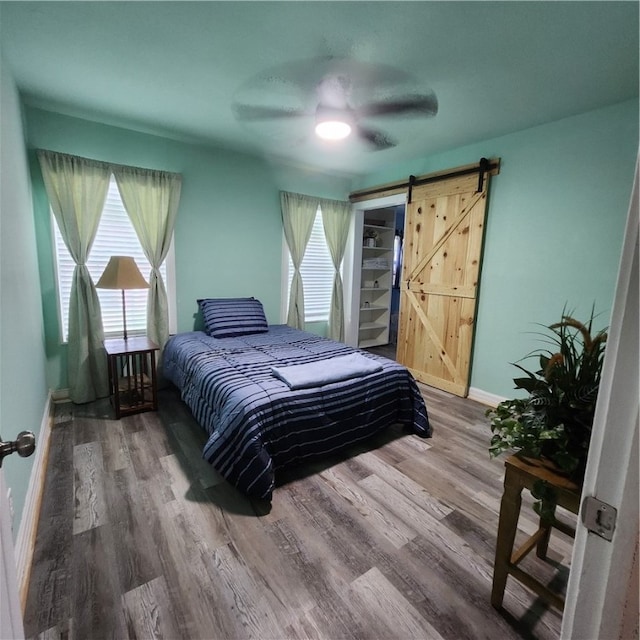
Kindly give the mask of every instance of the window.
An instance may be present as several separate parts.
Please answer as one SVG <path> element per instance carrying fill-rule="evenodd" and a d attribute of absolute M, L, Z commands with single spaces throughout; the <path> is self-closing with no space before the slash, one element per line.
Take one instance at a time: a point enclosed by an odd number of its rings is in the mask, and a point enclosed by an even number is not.
<path fill-rule="evenodd" d="M 301 274 L 303 281 L 304 291 L 305 321 L 309 322 L 320 321 L 328 321 L 330 308 L 334 274 L 335 270 L 325 238 L 320 207 L 318 207 L 311 234 L 301 266 Z M 287 293 L 290 291 L 293 274 L 293 264 L 289 254 L 288 263 Z"/>
<path fill-rule="evenodd" d="M 87 266 L 94 283 L 98 281 L 112 255 L 125 255 L 134 257 L 143 276 L 148 282 L 151 268 L 145 256 L 121 199 L 114 176 L 112 175 L 106 200 L 94 242 L 87 262 Z M 52 213 L 57 272 L 58 294 L 61 329 L 63 342 L 68 341 L 68 311 L 73 272 L 75 265 L 63 241 L 55 218 Z M 101 307 L 105 337 L 116 337 L 122 334 L 123 329 L 122 306 L 122 293 L 118 290 L 97 289 Z M 133 335 L 146 333 L 146 309 L 148 289 L 125 291 L 126 307 L 127 331 Z M 165 285 L 168 289 L 166 259 L 160 269 Z"/>

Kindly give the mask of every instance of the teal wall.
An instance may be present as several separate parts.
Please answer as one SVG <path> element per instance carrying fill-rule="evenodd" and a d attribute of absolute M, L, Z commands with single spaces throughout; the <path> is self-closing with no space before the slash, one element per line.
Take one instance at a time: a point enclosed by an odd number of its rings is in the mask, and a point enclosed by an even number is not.
<path fill-rule="evenodd" d="M 547 325 L 558 320 L 565 305 L 580 319 L 587 318 L 595 303 L 598 329 L 609 324 L 612 303 L 638 148 L 638 101 L 630 101 L 417 160 L 362 179 L 353 188 L 361 188 L 475 162 L 481 157 L 501 157 L 501 172 L 491 182 L 472 368 L 471 387 L 506 397 L 514 395 L 512 379 L 518 372 L 511 364 L 542 345 L 533 333 L 540 330 L 536 323 Z"/>
<path fill-rule="evenodd" d="M 19 96 L 11 76 L 0 59 L 0 165 L 3 169 L 0 173 L 0 433 L 5 441 L 14 439 L 20 430 L 30 430 L 36 434 L 37 442 L 46 407 L 48 391 L 45 379 L 45 358 L 41 296 L 30 185 Z M 7 484 L 12 492 L 14 507 L 14 536 L 22 514 L 34 457 L 23 459 L 14 454 L 5 459 L 2 469 Z"/>
<path fill-rule="evenodd" d="M 349 190 L 477 161 L 481 156 L 502 157 L 501 173 L 492 180 L 471 378 L 471 386 L 502 396 L 512 395 L 513 367 L 509 365 L 540 346 L 533 335 L 537 323 L 548 324 L 558 319 L 565 304 L 583 319 L 595 302 L 599 326 L 608 324 L 638 142 L 638 103 L 631 101 L 413 161 L 352 182 L 343 176 L 329 176 L 223 150 L 218 150 L 35 109 L 26 108 L 29 148 L 42 147 L 114 162 L 181 172 L 184 180 L 180 209 L 175 232 L 179 331 L 191 330 L 198 296 L 256 295 L 263 301 L 269 322 L 280 322 L 281 229 L 278 191 L 282 189 L 344 199 Z M 59 343 L 48 208 L 36 162 L 32 162 L 34 196 L 46 334 L 48 383 L 54 389 L 66 387 L 65 347 Z M 324 325 L 309 328 L 323 334 Z"/>
<path fill-rule="evenodd" d="M 323 175 L 315 171 L 273 164 L 261 159 L 221 149 L 214 149 L 27 107 L 28 141 L 33 179 L 34 203 L 43 297 L 47 352 L 47 380 L 53 389 L 66 389 L 66 345 L 61 345 L 56 300 L 49 207 L 34 149 L 44 148 L 110 162 L 178 172 L 183 175 L 181 198 L 175 231 L 176 276 L 178 331 L 193 330 L 198 297 L 255 296 L 263 302 L 269 323 L 278 323 L 280 319 L 282 236 L 279 197 L 279 190 L 299 191 L 322 197 L 346 199 L 350 183 L 345 179 Z"/>

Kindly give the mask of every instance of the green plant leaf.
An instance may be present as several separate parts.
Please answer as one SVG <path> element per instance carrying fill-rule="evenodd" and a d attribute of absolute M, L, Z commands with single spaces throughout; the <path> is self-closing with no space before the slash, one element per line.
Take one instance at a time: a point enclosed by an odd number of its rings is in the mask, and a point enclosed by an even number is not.
<path fill-rule="evenodd" d="M 546 384 L 542 381 L 535 378 L 516 378 L 512 381 L 514 381 L 516 388 L 524 389 L 530 393 L 535 390 L 540 389 L 546 388 Z"/>
<path fill-rule="evenodd" d="M 545 457 L 552 461 L 562 470 L 571 474 L 579 474 L 585 468 L 606 344 L 606 329 L 593 335 L 594 310 L 586 323 L 576 320 L 565 304 L 560 321 L 549 326 L 537 333 L 546 348 L 530 353 L 513 365 L 524 375 L 514 378 L 515 387 L 528 392 L 528 397 L 505 400 L 485 415 L 490 419 L 492 437 L 489 449 L 492 457 L 511 450 L 532 457 Z M 519 363 L 529 358 L 535 358 L 540 369 L 534 372 Z M 546 513 L 546 505 L 541 504 L 540 509 Z"/>

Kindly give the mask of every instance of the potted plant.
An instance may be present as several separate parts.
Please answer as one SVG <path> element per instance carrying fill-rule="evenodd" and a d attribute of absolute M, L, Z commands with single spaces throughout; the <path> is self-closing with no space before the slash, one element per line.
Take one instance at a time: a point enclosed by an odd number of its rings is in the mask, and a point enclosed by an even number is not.
<path fill-rule="evenodd" d="M 510 449 L 522 457 L 547 459 L 571 479 L 580 484 L 583 478 L 589 446 L 597 396 L 601 377 L 607 333 L 605 328 L 592 336 L 594 315 L 593 310 L 586 325 L 563 312 L 561 321 L 547 327 L 548 333 L 543 334 L 551 348 L 535 351 L 524 358 L 537 358 L 539 368 L 533 372 L 516 363 L 512 363 L 527 376 L 514 378 L 515 388 L 525 390 L 529 396 L 502 401 L 496 408 L 486 411 L 491 420 L 492 435 L 489 451 L 492 458 Z M 534 505 L 536 512 L 545 520 L 551 520 L 555 511 L 555 493 L 548 484 L 540 481 L 531 490 L 537 501 Z"/>

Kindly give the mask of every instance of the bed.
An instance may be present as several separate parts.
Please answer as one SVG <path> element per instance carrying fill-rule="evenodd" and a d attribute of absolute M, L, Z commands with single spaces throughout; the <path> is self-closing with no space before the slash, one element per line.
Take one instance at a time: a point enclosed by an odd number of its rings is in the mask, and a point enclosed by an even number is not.
<path fill-rule="evenodd" d="M 194 331 L 171 336 L 165 347 L 163 357 L 163 373 L 179 390 L 182 398 L 208 436 L 202 455 L 230 483 L 249 496 L 270 500 L 275 484 L 275 476 L 279 469 L 333 453 L 369 437 L 393 424 L 401 424 L 419 436 L 430 437 L 431 431 L 424 401 L 414 380 L 406 368 L 389 359 L 360 351 L 341 343 L 283 325 L 269 325 L 261 321 L 259 331 L 244 330 L 236 336 L 232 329 L 216 333 L 208 323 L 206 331 Z M 341 359 L 356 359 L 367 367 L 365 372 L 331 382 L 330 366 Z M 288 374 L 308 371 L 329 374 L 328 380 L 314 381 L 293 379 Z"/>

